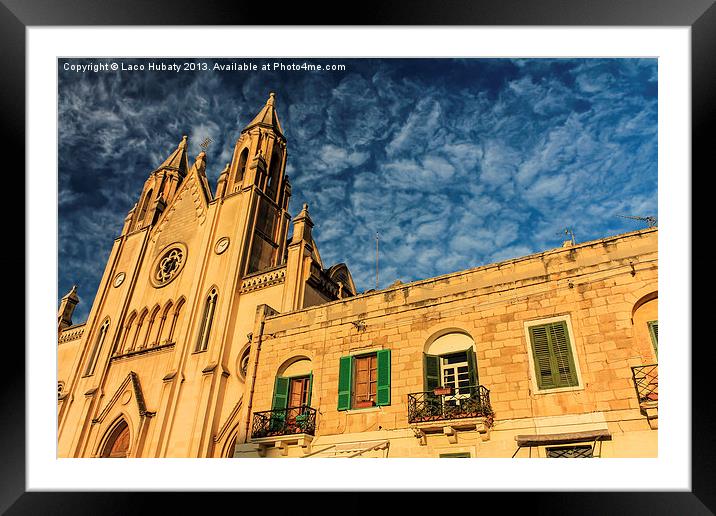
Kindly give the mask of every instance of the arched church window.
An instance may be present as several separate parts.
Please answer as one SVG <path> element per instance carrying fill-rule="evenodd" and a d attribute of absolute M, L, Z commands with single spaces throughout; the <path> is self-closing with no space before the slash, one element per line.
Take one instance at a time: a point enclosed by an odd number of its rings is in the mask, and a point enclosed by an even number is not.
<path fill-rule="evenodd" d="M 238 167 L 237 170 L 236 175 L 234 183 L 238 189 L 242 181 L 245 173 L 249 150 L 246 147 L 241 153 L 239 157 Z"/>
<path fill-rule="evenodd" d="M 158 329 L 157 328 L 155 341 L 156 345 L 160 345 L 163 343 L 161 339 L 168 315 L 170 310 L 172 306 L 172 302 L 168 301 L 163 310 L 160 317 Z"/>
<path fill-rule="evenodd" d="M 129 427 L 126 422 L 123 420 L 113 428 L 100 454 L 100 457 L 105 458 L 125 458 L 128 456 L 130 441 Z"/>
<path fill-rule="evenodd" d="M 167 338 L 161 342 L 168 343 L 174 342 L 174 335 L 178 324 L 178 320 L 181 314 L 181 310 L 185 302 L 185 298 L 181 298 L 177 303 L 174 309 L 171 323 L 168 330 Z"/>
<path fill-rule="evenodd" d="M 271 156 L 271 162 L 266 191 L 267 195 L 275 201 L 277 185 L 279 181 L 279 177 L 281 165 L 281 148 L 275 144 Z"/>
<path fill-rule="evenodd" d="M 148 313 L 148 310 L 145 308 L 141 313 L 134 331 L 132 339 L 129 345 L 129 349 L 124 351 L 132 351 L 136 349 L 141 331 Z"/>
<path fill-rule="evenodd" d="M 137 217 L 137 226 L 139 227 L 142 223 L 149 205 L 152 199 L 153 189 L 150 189 L 145 196 L 144 201 Z"/>
<path fill-rule="evenodd" d="M 207 350 L 209 338 L 211 332 L 218 294 L 216 288 L 212 288 L 206 299 L 201 325 L 196 347 L 196 352 Z"/>
<path fill-rule="evenodd" d="M 149 346 L 153 345 L 154 341 L 152 339 L 152 331 L 155 327 L 157 316 L 161 308 L 157 305 L 152 311 L 149 321 L 146 332 L 140 346 L 140 349 L 143 349 Z"/>
<path fill-rule="evenodd" d="M 109 319 L 106 319 L 101 327 L 93 348 L 85 371 L 84 376 L 89 376 L 93 374 L 98 354 L 99 351 L 105 339 L 108 328 L 110 323 Z"/>
<path fill-rule="evenodd" d="M 130 315 L 124 327 L 123 335 L 122 340 L 116 351 L 115 355 L 120 355 L 125 352 L 129 337 L 130 332 L 137 314 L 133 311 Z"/>

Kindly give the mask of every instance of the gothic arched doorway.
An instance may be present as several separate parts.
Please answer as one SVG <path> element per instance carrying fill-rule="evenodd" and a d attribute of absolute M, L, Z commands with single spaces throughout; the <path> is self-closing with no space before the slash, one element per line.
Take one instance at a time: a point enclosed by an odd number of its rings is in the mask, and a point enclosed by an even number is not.
<path fill-rule="evenodd" d="M 128 455 L 130 440 L 129 429 L 127 424 L 124 420 L 118 423 L 111 432 L 104 446 L 100 456 L 103 458 L 126 458 Z"/>

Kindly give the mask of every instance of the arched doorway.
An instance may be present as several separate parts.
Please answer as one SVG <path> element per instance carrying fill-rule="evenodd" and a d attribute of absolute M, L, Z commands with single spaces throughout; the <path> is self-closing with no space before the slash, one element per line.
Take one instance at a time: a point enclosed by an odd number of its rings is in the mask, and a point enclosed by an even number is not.
<path fill-rule="evenodd" d="M 107 440 L 100 456 L 103 458 L 126 458 L 128 454 L 130 439 L 129 429 L 126 421 L 122 421 L 115 426 Z"/>

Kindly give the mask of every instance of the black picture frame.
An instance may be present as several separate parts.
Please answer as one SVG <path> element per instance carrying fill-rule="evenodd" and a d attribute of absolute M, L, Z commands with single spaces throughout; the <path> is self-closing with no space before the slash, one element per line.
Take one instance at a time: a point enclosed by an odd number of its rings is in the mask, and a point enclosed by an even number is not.
<path fill-rule="evenodd" d="M 272 15 L 271 24 L 385 25 L 616 26 L 686 26 L 691 28 L 692 120 L 692 175 L 682 172 L 685 181 L 707 172 L 707 164 L 712 167 L 713 130 L 716 120 L 716 7 L 713 0 L 612 0 L 521 0 L 481 1 L 459 0 L 448 3 L 417 0 L 396 2 L 362 2 L 342 13 L 333 2 L 312 2 L 308 11 L 304 3 L 283 4 Z M 25 31 L 28 26 L 147 25 L 246 25 L 256 21 L 267 23 L 264 3 L 226 4 L 190 1 L 92 0 L 0 0 L 0 95 L 6 166 L 10 152 L 12 169 L 6 168 L 4 181 L 16 181 L 16 191 L 28 196 L 24 184 L 25 156 Z M 713 514 L 716 509 L 716 441 L 708 381 L 712 375 L 707 343 L 692 346 L 692 490 L 688 492 L 631 492 L 509 493 L 510 503 L 527 503 L 531 513 L 604 514 L 618 512 L 628 514 Z M 10 514 L 127 514 L 152 508 L 143 502 L 161 495 L 87 492 L 26 492 L 25 363 L 24 353 L 15 347 L 19 357 L 6 358 L 0 400 L 2 435 L 0 442 L 0 511 Z M 4 267 L 29 273 L 25 265 L 24 244 L 26 236 L 15 222 L 13 238 L 17 252 L 2 258 Z M 160 496 L 163 512 L 184 508 L 190 493 L 173 493 Z M 205 509 L 235 503 L 236 496 L 205 492 L 200 497 L 213 497 Z M 431 497 L 414 495 L 402 509 L 427 509 L 425 502 Z M 359 495 L 353 492 L 342 499 L 341 505 L 348 508 Z M 691 326 L 684 333 L 685 344 L 693 338 Z M 479 507 L 486 508 L 486 493 L 481 493 Z M 272 493 L 272 506 L 279 506 L 278 493 Z M 650 474 L 634 469 L 637 476 Z M 25 326 L 8 320 L 6 324 Z"/>

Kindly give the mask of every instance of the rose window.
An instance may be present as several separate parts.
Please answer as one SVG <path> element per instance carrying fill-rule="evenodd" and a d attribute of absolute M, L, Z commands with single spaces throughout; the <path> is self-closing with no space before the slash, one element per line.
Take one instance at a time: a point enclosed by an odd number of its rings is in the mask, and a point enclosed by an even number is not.
<path fill-rule="evenodd" d="M 249 361 L 249 355 L 250 349 L 247 349 L 241 359 L 240 364 L 240 372 L 243 377 L 245 377 L 247 373 L 248 369 Z"/>
<path fill-rule="evenodd" d="M 185 258 L 185 252 L 182 248 L 175 247 L 166 252 L 160 259 L 156 266 L 152 281 L 158 286 L 162 286 L 170 282 L 180 271 L 183 265 Z"/>

